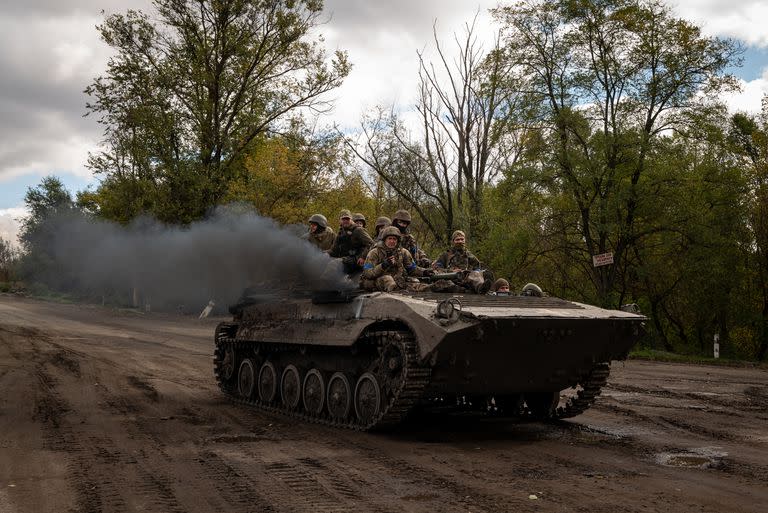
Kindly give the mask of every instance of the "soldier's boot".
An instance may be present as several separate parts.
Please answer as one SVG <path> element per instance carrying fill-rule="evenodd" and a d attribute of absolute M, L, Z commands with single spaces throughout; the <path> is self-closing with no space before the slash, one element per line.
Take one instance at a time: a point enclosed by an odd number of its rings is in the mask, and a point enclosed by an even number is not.
<path fill-rule="evenodd" d="M 387 292 L 391 292 L 398 289 L 398 285 L 393 277 L 389 275 L 384 275 L 376 280 L 376 288 L 380 291 Z"/>
<path fill-rule="evenodd" d="M 431 285 L 431 290 L 434 292 L 456 292 L 458 288 L 452 281 L 444 279 L 435 281 Z"/>
<path fill-rule="evenodd" d="M 361 279 L 360 281 L 361 287 L 363 290 L 368 291 L 376 291 L 377 289 L 375 280 Z"/>
<path fill-rule="evenodd" d="M 489 279 L 485 279 L 482 273 L 478 271 L 471 271 L 465 279 L 465 285 L 472 291 L 477 294 L 486 294 L 491 287 L 492 283 Z"/>
<path fill-rule="evenodd" d="M 406 288 L 410 292 L 418 292 L 433 291 L 433 284 L 429 284 L 416 282 L 408 282 Z"/>

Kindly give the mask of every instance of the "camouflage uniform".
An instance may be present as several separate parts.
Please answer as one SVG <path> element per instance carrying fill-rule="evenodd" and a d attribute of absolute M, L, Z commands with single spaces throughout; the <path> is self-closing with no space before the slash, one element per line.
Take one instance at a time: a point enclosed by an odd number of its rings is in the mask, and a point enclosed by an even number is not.
<path fill-rule="evenodd" d="M 330 256 L 336 258 L 341 258 L 345 270 L 349 275 L 362 269 L 357 263 L 358 259 L 365 258 L 373 242 L 369 234 L 362 228 L 354 224 L 346 228 L 341 226 L 330 251 Z"/>
<path fill-rule="evenodd" d="M 431 266 L 432 262 L 424 251 L 420 249 L 413 235 L 409 232 L 408 227 L 402 227 L 397 224 L 398 220 L 406 222 L 410 225 L 412 219 L 409 212 L 405 210 L 398 210 L 394 215 L 392 219 L 392 225 L 399 229 L 403 236 L 401 243 L 402 243 L 402 247 L 408 250 L 414 260 L 419 266 L 427 268 Z"/>
<path fill-rule="evenodd" d="M 477 271 L 481 270 L 481 265 L 479 260 L 470 252 L 465 248 L 459 248 L 453 247 L 442 254 L 433 264 L 433 268 L 438 269 L 445 269 L 446 273 L 457 269 L 462 270 Z"/>
<path fill-rule="evenodd" d="M 335 238 L 335 233 L 331 227 L 323 229 L 319 227 L 315 232 L 308 232 L 302 237 L 306 240 L 323 251 L 327 251 L 332 248 Z"/>
<path fill-rule="evenodd" d="M 451 290 L 451 287 L 440 289 L 444 291 L 463 292 L 465 288 L 477 293 L 486 293 L 491 286 L 492 278 L 492 273 L 482 270 L 480 261 L 464 246 L 460 246 L 454 245 L 433 262 L 432 267 L 437 270 L 444 270 L 445 272 L 462 271 L 466 271 L 463 278 L 455 282 L 456 287 Z M 455 240 L 458 235 L 465 237 L 464 232 L 457 230 L 452 234 L 451 241 Z"/>
<path fill-rule="evenodd" d="M 402 244 L 405 249 L 409 251 L 412 257 L 420 267 L 431 267 L 432 262 L 424 251 L 420 249 L 414 237 L 410 233 L 406 233 L 403 239 L 403 243 Z"/>
<path fill-rule="evenodd" d="M 418 267 L 407 250 L 399 246 L 392 248 L 387 247 L 383 239 L 368 253 L 361 279 L 362 288 L 372 291 L 377 290 L 387 292 L 406 289 L 414 291 L 427 290 L 431 287 L 427 284 L 409 282 L 406 276 L 423 276 L 433 271 Z M 398 233 L 393 226 L 382 230 L 383 238 Z M 394 263 L 387 266 L 386 262 L 389 256 L 394 256 Z"/>
<path fill-rule="evenodd" d="M 316 230 L 312 233 L 311 229 L 301 237 L 317 247 L 323 251 L 329 251 L 333 245 L 335 238 L 335 233 L 331 228 L 327 226 L 327 218 L 321 214 L 314 214 L 308 220 L 308 224 L 317 226 Z"/>

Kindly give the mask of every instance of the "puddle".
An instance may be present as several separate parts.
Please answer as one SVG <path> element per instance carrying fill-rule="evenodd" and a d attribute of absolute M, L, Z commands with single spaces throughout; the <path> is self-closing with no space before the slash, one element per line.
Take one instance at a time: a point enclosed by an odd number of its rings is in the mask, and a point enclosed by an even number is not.
<path fill-rule="evenodd" d="M 724 466 L 724 460 L 727 456 L 726 452 L 721 451 L 719 447 L 704 447 L 702 448 L 697 448 L 686 451 L 664 452 L 656 454 L 656 460 L 659 464 L 673 467 L 706 469 L 711 468 L 715 469 Z"/>

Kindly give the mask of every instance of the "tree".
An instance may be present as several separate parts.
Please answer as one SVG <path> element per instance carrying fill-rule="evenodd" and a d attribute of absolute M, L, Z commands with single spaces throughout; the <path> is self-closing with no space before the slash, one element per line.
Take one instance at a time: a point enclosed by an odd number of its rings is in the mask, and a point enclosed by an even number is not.
<path fill-rule="evenodd" d="M 416 109 L 418 120 L 414 130 L 398 115 L 380 110 L 362 122 L 362 143 L 348 139 L 350 148 L 405 202 L 415 210 L 436 240 L 442 244 L 448 241 L 453 230 L 461 226 L 477 241 L 485 235 L 483 200 L 486 186 L 496 178 L 506 148 L 503 144 L 510 141 L 521 95 L 510 88 L 501 89 L 503 76 L 508 81 L 515 71 L 502 57 L 498 49 L 498 39 L 490 51 L 485 52 L 477 41 L 475 21 L 466 26 L 462 39 L 456 36 L 456 55 L 453 59 L 441 45 L 434 29 L 433 36 L 437 63 L 428 61 L 423 53 L 419 52 L 419 87 Z"/>
<path fill-rule="evenodd" d="M 627 280 L 621 273 L 631 268 L 625 264 L 638 241 L 668 227 L 646 223 L 641 230 L 637 222 L 647 203 L 654 201 L 644 184 L 649 161 L 660 135 L 695 124 L 696 114 L 708 109 L 707 95 L 734 86 L 735 80 L 724 71 L 737 60 L 740 49 L 731 41 L 703 36 L 697 26 L 673 17 L 669 9 L 655 0 L 544 0 L 525 2 L 493 11 L 504 27 L 504 50 L 507 60 L 523 69 L 524 87 L 536 102 L 542 152 L 539 158 L 539 183 L 554 195 L 561 196 L 562 219 L 552 218 L 551 230 L 561 226 L 564 231 L 551 233 L 573 257 L 581 261 L 580 269 L 591 282 L 600 304 L 616 306 L 621 299 L 620 285 Z M 613 252 L 614 265 L 595 267 L 591 264 L 592 255 Z"/>
<path fill-rule="evenodd" d="M 760 316 L 758 333 L 759 339 L 758 358 L 762 360 L 768 357 L 768 96 L 763 98 L 761 115 L 755 117 L 739 114 L 733 115 L 731 135 L 739 151 L 740 156 L 746 167 L 750 185 L 750 192 L 747 203 L 752 239 L 748 247 L 753 248 L 750 255 L 753 265 L 755 280 L 760 306 Z"/>
<path fill-rule="evenodd" d="M 17 259 L 17 250 L 12 246 L 10 241 L 0 237 L 0 283 L 5 283 L 10 281 L 12 276 L 14 267 Z"/>
<path fill-rule="evenodd" d="M 25 197 L 25 204 L 29 214 L 22 222 L 19 237 L 23 250 L 20 266 L 22 277 L 41 282 L 54 287 L 67 287 L 71 277 L 62 271 L 55 258 L 54 244 L 58 223 L 78 212 L 71 195 L 58 177 L 46 175 L 37 186 L 28 188 Z"/>
<path fill-rule="evenodd" d="M 337 206 L 334 201 L 329 201 L 328 195 L 339 191 L 340 185 L 349 179 L 340 171 L 347 166 L 350 159 L 341 138 L 335 133 L 314 133 L 302 125 L 295 125 L 289 133 L 270 137 L 264 136 L 257 139 L 245 159 L 244 166 L 235 175 L 224 198 L 224 202 L 246 202 L 254 206 L 258 214 L 270 217 L 282 223 L 305 223 L 308 217 L 317 210 L 331 216 Z M 353 208 L 365 196 L 363 187 L 357 193 L 346 198 L 346 208 Z"/>
<path fill-rule="evenodd" d="M 320 38 L 312 39 L 323 6 L 321 0 L 154 0 L 157 22 L 144 13 L 135 11 L 108 16 L 98 28 L 103 40 L 116 51 L 104 76 L 97 77 L 85 92 L 91 97 L 86 113 L 96 115 L 105 127 L 104 150 L 90 156 L 89 166 L 105 178 L 97 195 L 86 198 L 96 210 L 104 203 L 103 215 L 118 215 L 117 202 L 133 216 L 147 210 L 166 222 L 188 222 L 201 216 L 223 198 L 235 173 L 256 139 L 265 134 L 279 130 L 291 116 L 301 111 L 321 112 L 332 106 L 324 94 L 340 85 L 350 69 L 345 53 L 338 50 L 328 63 Z"/>

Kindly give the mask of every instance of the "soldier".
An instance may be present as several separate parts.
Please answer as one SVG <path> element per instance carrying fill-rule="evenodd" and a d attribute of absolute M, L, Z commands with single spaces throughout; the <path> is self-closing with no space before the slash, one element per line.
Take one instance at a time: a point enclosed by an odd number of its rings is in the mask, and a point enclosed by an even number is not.
<path fill-rule="evenodd" d="M 410 252 L 412 257 L 417 264 L 422 267 L 430 267 L 432 262 L 424 251 L 420 249 L 415 239 L 408 229 L 411 223 L 411 218 L 410 213 L 406 210 L 398 210 L 392 218 L 392 225 L 398 228 L 403 236 L 402 242 L 402 246 Z"/>
<path fill-rule="evenodd" d="M 509 282 L 503 278 L 498 278 L 493 284 L 489 293 L 488 294 L 490 295 L 507 296 L 511 295 Z"/>
<path fill-rule="evenodd" d="M 358 226 L 362 227 L 364 229 L 366 228 L 366 224 L 367 224 L 365 216 L 361 213 L 355 213 L 352 217 L 353 222 Z"/>
<path fill-rule="evenodd" d="M 385 228 L 381 231 L 382 239 L 367 255 L 361 280 L 361 286 L 366 290 L 377 290 L 387 292 L 406 289 L 413 291 L 428 290 L 431 285 L 409 282 L 406 276 L 429 276 L 434 274 L 434 270 L 417 267 L 409 252 L 400 246 L 402 236 L 397 228 L 391 226 Z"/>
<path fill-rule="evenodd" d="M 380 234 L 383 229 L 391 225 L 392 221 L 388 217 L 383 216 L 376 218 L 374 238 L 377 241 L 381 240 Z"/>
<path fill-rule="evenodd" d="M 313 214 L 309 219 L 309 231 L 302 237 L 306 240 L 323 251 L 327 251 L 330 250 L 335 239 L 335 234 L 332 228 L 328 227 L 326 217 L 320 214 Z"/>
<path fill-rule="evenodd" d="M 490 289 L 492 282 L 492 273 L 483 270 L 479 261 L 466 247 L 466 236 L 464 232 L 458 229 L 451 236 L 452 247 L 442 254 L 432 265 L 434 269 L 446 272 L 456 272 L 461 273 L 461 277 L 453 281 L 459 287 L 452 292 L 460 292 L 467 289 L 479 294 L 484 294 Z"/>
<path fill-rule="evenodd" d="M 366 255 L 373 244 L 373 241 L 368 233 L 362 228 L 358 226 L 352 221 L 352 217 L 349 210 L 342 210 L 340 214 L 340 227 L 330 251 L 330 256 L 336 258 L 341 258 L 344 271 L 348 274 L 352 274 L 362 270 Z"/>

